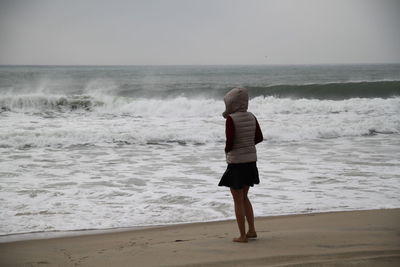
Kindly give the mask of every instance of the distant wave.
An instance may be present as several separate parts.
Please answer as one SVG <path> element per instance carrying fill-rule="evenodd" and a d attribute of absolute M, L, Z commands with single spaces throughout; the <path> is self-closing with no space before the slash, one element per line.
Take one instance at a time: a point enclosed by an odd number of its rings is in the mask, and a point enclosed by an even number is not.
<path fill-rule="evenodd" d="M 119 107 L 129 105 L 133 100 L 142 99 L 148 99 L 151 104 L 168 99 L 172 101 L 175 99 L 181 99 L 181 102 L 187 102 L 185 106 L 191 110 L 190 104 L 196 104 L 196 101 L 189 102 L 190 100 L 207 99 L 211 101 L 222 100 L 224 95 L 230 88 L 209 89 L 196 90 L 192 89 L 184 90 L 180 88 L 175 89 L 171 88 L 164 91 L 159 91 L 152 96 L 151 91 L 143 94 L 135 90 L 131 91 L 127 90 L 122 93 L 116 89 L 113 96 L 109 92 L 105 93 L 100 89 L 91 91 L 86 94 L 70 95 L 56 95 L 40 93 L 34 94 L 7 94 L 0 97 L 0 112 L 13 110 L 32 111 L 40 111 L 47 110 L 65 112 L 77 110 L 90 111 L 99 107 Z M 287 98 L 292 99 L 342 100 L 357 98 L 378 98 L 385 99 L 393 97 L 400 97 L 400 81 L 384 81 L 366 82 L 329 83 L 323 84 L 303 84 L 299 85 L 285 84 L 266 86 L 249 86 L 251 98 L 262 97 L 271 97 L 283 99 Z"/>
<path fill-rule="evenodd" d="M 249 89 L 251 98 L 261 96 L 267 97 L 272 96 L 278 98 L 304 99 L 336 100 L 342 100 L 354 98 L 387 98 L 400 96 L 400 81 L 372 81 L 350 82 L 321 83 L 307 84 L 282 84 L 264 85 L 244 84 L 243 86 Z M 128 96 L 138 98 L 151 98 L 160 99 L 180 97 L 181 96 L 191 98 L 200 98 L 223 99 L 224 95 L 235 86 L 229 86 L 212 87 L 203 85 L 189 84 L 179 84 L 169 85 L 164 88 L 152 88 L 140 89 L 128 84 L 124 84 L 119 87 L 114 89 L 114 93 L 120 96 Z"/>
<path fill-rule="evenodd" d="M 379 65 L 343 65 L 321 66 L 147 66 L 72 66 L 65 67 L 57 66 L 0 66 L 0 84 L 1 100 L 8 95 L 13 103 L 7 103 L 1 102 L 3 108 L 24 108 L 30 105 L 29 101 L 36 107 L 41 105 L 55 109 L 92 110 L 97 104 L 91 100 L 106 95 L 112 97 L 124 97 L 134 99 L 153 99 L 162 100 L 183 97 L 190 99 L 205 99 L 222 100 L 225 94 L 234 87 L 249 87 L 251 98 L 271 96 L 282 99 L 299 99 L 342 100 L 356 98 L 380 98 L 385 99 L 400 96 L 400 64 L 381 64 Z M 85 100 L 83 96 L 90 98 Z"/>
<path fill-rule="evenodd" d="M 194 116 L 208 114 L 220 114 L 224 106 L 222 96 L 217 98 L 189 97 L 182 95 L 178 95 L 174 97 L 156 98 L 110 95 L 90 92 L 93 94 L 79 95 L 68 95 L 34 94 L 9 95 L 0 96 L 0 113 L 9 111 L 22 112 L 62 112 L 81 111 L 86 112 L 99 111 L 112 114 L 118 114 L 122 112 L 131 114 L 135 116 L 170 115 L 176 116 L 187 115 Z M 300 103 L 293 105 L 297 101 L 305 100 L 318 101 L 307 103 L 317 109 L 321 106 L 324 100 L 339 100 L 333 107 L 340 107 L 347 101 L 359 99 L 398 99 L 400 95 L 400 81 L 391 82 L 368 82 L 337 84 L 338 83 L 324 84 L 296 85 L 277 85 L 265 87 L 250 87 L 253 104 L 257 103 L 252 109 L 260 107 L 268 107 L 271 101 L 276 104 L 275 111 L 284 109 L 286 113 L 302 113 L 310 107 L 304 107 Z M 287 109 L 285 99 L 293 101 Z M 323 114 L 326 110 L 317 110 Z M 298 111 L 295 107 L 303 107 Z M 382 89 L 373 89 L 377 86 Z M 282 104 L 277 104 L 280 99 Z M 209 109 L 204 109 L 205 105 Z M 262 103 L 258 102 L 261 98 Z"/>
<path fill-rule="evenodd" d="M 376 81 L 370 82 L 367 81 L 363 82 L 328 83 L 324 84 L 309 84 L 293 85 L 287 84 L 267 86 L 247 86 L 251 91 L 252 96 L 272 96 L 280 98 L 292 98 L 296 99 L 299 98 L 314 99 L 341 100 L 353 98 L 388 98 L 396 96 L 400 96 L 400 81 Z"/>

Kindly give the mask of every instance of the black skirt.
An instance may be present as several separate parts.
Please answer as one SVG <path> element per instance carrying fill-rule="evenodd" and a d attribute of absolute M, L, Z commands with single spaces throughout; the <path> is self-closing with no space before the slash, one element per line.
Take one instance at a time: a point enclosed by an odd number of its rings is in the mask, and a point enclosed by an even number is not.
<path fill-rule="evenodd" d="M 254 184 L 259 184 L 259 176 L 257 167 L 256 162 L 250 162 L 248 163 L 244 163 L 228 164 L 227 168 L 220 181 L 218 186 L 225 186 L 229 187 L 233 189 L 241 189 L 245 186 L 254 186 Z"/>

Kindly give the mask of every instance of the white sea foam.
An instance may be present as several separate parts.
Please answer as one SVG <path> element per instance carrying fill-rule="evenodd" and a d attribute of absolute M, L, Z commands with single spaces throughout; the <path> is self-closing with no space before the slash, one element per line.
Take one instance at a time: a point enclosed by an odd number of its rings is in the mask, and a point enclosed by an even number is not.
<path fill-rule="evenodd" d="M 92 229 L 216 220 L 234 217 L 229 189 L 216 187 L 225 167 L 222 144 L 216 145 L 158 145 L 95 147 L 76 146 L 62 149 L 48 148 L 21 150 L 2 150 L 0 161 L 2 184 L 2 208 L 0 216 L 8 219 L 0 221 L 1 234 L 25 232 L 83 229 Z M 364 138 L 312 140 L 287 144 L 266 142 L 258 145 L 258 164 L 262 183 L 250 191 L 257 216 L 335 210 L 344 210 L 374 208 L 394 208 L 400 204 L 397 197 L 400 186 L 398 178 L 400 153 L 398 138 L 377 137 Z"/>

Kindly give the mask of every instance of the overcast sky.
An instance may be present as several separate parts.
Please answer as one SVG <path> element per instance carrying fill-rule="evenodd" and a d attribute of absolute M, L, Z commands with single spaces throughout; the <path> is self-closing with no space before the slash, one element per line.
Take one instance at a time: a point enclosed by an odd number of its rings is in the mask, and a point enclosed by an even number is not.
<path fill-rule="evenodd" d="M 332 63 L 400 63 L 400 0 L 275 0 L 145 0 L 141 1 L 71 0 L 38 0 L 34 1 L 0 0 L 0 64 L 42 64 L 71 65 L 80 64 L 87 65 L 198 64 L 309 64 Z"/>

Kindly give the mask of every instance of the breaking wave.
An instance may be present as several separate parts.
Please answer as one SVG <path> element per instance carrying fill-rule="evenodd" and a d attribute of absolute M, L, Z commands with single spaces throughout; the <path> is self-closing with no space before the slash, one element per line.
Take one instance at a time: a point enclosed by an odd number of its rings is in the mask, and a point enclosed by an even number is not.
<path fill-rule="evenodd" d="M 91 146 L 130 145 L 134 144 L 153 145 L 189 144 L 196 145 L 216 143 L 222 146 L 224 141 L 224 121 L 221 116 L 224 106 L 223 101 L 210 99 L 190 99 L 183 97 L 162 100 L 154 99 L 138 99 L 108 96 L 69 98 L 64 96 L 50 97 L 24 97 L 28 99 L 11 101 L 8 107 L 14 109 L 24 107 L 24 112 L 4 111 L 0 113 L 4 127 L 9 126 L 8 130 L 3 131 L 0 135 L 0 147 L 15 147 L 28 150 L 33 147 L 56 147 Z M 266 139 L 273 142 L 291 141 L 385 134 L 400 134 L 400 121 L 399 117 L 400 97 L 385 99 L 378 98 L 372 99 L 365 98 L 349 99 L 341 101 L 306 99 L 296 99 L 269 97 L 257 97 L 250 100 L 249 109 L 258 117 Z M 74 110 L 68 112 L 49 114 L 45 112 L 41 113 L 40 109 L 49 107 L 55 110 Z M 3 96 L 0 101 L 3 105 L 7 102 Z M 25 112 L 29 108 L 34 108 L 35 112 Z M 83 112 L 74 112 L 81 109 Z M 32 118 L 36 121 L 33 125 Z"/>
<path fill-rule="evenodd" d="M 47 110 L 54 111 L 64 111 L 82 110 L 91 111 L 99 107 L 115 104 L 118 106 L 128 104 L 134 100 L 141 99 L 146 99 L 150 102 L 178 99 L 194 100 L 205 99 L 217 101 L 221 100 L 229 88 L 201 89 L 203 90 L 176 88 L 157 92 L 153 97 L 151 90 L 146 93 L 139 90 L 132 90 L 117 88 L 104 92 L 104 89 L 99 86 L 81 94 L 73 95 L 57 95 L 41 93 L 31 94 L 7 94 L 0 97 L 0 111 L 20 110 L 25 111 L 32 111 L 36 110 L 41 111 Z M 353 82 L 341 83 L 309 84 L 297 85 L 285 84 L 265 86 L 248 86 L 252 98 L 263 97 L 270 97 L 285 99 L 307 99 L 330 100 L 345 100 L 355 98 L 379 98 L 386 99 L 400 96 L 400 81 L 378 81 L 374 82 Z"/>

